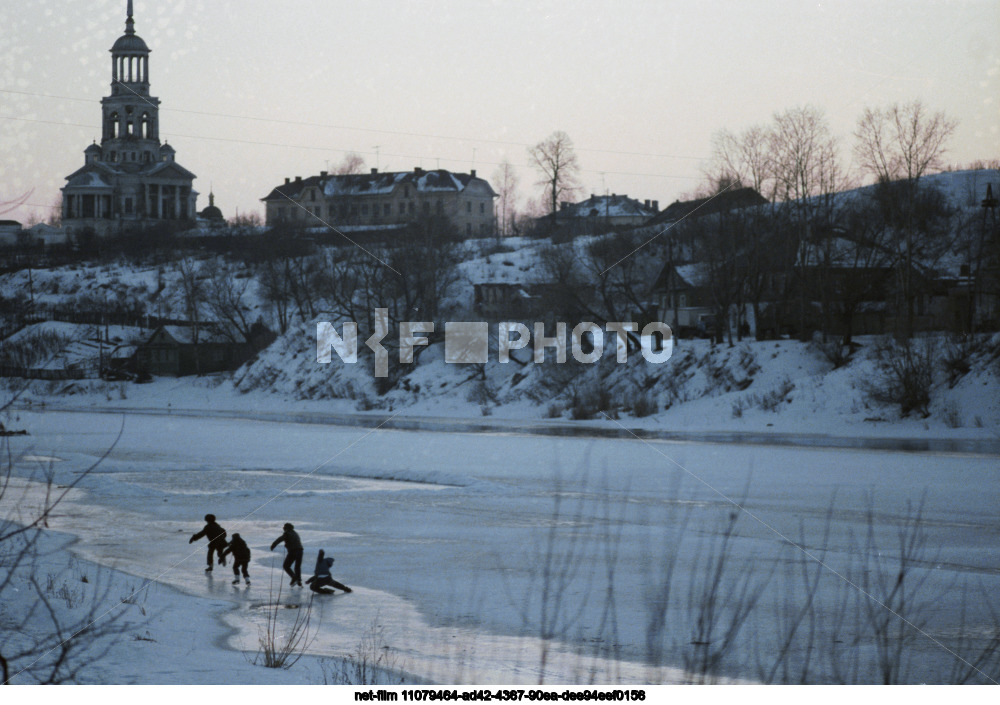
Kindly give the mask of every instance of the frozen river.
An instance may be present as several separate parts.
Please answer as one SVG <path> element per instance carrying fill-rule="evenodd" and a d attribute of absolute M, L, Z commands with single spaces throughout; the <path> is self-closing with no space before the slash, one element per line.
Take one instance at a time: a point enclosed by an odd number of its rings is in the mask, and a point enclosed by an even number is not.
<path fill-rule="evenodd" d="M 337 559 L 332 574 L 356 592 L 312 602 L 319 635 L 311 648 L 315 654 L 349 654 L 376 623 L 399 668 L 439 682 L 510 683 L 660 682 L 718 676 L 752 680 L 942 681 L 966 671 L 974 682 L 997 677 L 997 661 L 975 662 L 1000 614 L 1000 465 L 996 454 L 889 451 L 679 442 L 657 439 L 546 437 L 517 433 L 454 433 L 155 414 L 110 415 L 50 411 L 20 414 L 32 436 L 14 439 L 18 475 L 51 465 L 60 483 L 67 483 L 115 444 L 109 455 L 78 487 L 85 492 L 61 508 L 53 527 L 80 536 L 76 550 L 91 560 L 176 587 L 193 596 L 232 602 L 230 647 L 252 648 L 265 606 L 278 601 L 305 609 L 309 593 L 283 587 L 276 596 L 282 553 L 267 550 L 286 520 L 295 523 L 307 548 L 302 572 L 309 575 L 319 547 Z M 203 574 L 205 543 L 187 544 L 208 511 L 247 540 L 253 551 L 251 588 L 233 588 L 229 569 Z"/>

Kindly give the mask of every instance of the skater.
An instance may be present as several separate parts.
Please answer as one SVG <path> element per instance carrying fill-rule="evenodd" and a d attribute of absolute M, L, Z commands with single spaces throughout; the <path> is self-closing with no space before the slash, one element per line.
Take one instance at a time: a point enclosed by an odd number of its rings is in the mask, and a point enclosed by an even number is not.
<path fill-rule="evenodd" d="M 251 555 L 250 548 L 242 538 L 239 533 L 234 533 L 230 542 L 223 552 L 223 557 L 227 554 L 231 554 L 233 559 L 234 585 L 239 583 L 241 568 L 245 583 L 248 587 L 250 583 L 248 572 L 248 566 Z"/>
<path fill-rule="evenodd" d="M 283 527 L 284 533 L 270 545 L 272 552 L 278 544 L 284 542 L 287 553 L 282 569 L 291 577 L 291 586 L 297 586 L 302 587 L 301 572 L 301 566 L 303 555 L 303 547 L 299 536 L 294 530 L 294 526 L 290 523 L 285 523 Z"/>
<path fill-rule="evenodd" d="M 313 592 L 320 594 L 333 594 L 332 590 L 322 589 L 327 586 L 342 590 L 346 593 L 353 592 L 350 588 L 334 580 L 331 575 L 330 570 L 335 560 L 331 557 L 325 557 L 323 549 L 320 549 L 314 573 L 306 582 L 310 587 Z"/>
<path fill-rule="evenodd" d="M 223 552 L 227 544 L 226 539 L 226 532 L 216 521 L 216 516 L 212 514 L 208 514 L 204 517 L 206 525 L 201 531 L 195 534 L 190 538 L 189 544 L 203 537 L 207 537 L 209 540 L 207 558 L 207 564 L 206 572 L 211 572 L 213 569 L 213 552 L 217 552 L 219 564 L 225 566 L 225 560 Z"/>

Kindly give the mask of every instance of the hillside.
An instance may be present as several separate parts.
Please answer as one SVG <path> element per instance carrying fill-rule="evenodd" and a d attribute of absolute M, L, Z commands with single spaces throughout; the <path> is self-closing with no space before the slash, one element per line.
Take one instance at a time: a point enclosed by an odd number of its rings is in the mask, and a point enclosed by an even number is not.
<path fill-rule="evenodd" d="M 605 354 L 597 364 L 554 364 L 551 349 L 544 364 L 531 363 L 530 348 L 514 352 L 506 365 L 497 362 L 495 337 L 491 339 L 490 362 L 480 365 L 446 363 L 442 342 L 418 350 L 416 365 L 404 368 L 395 383 L 380 389 L 373 375 L 370 351 L 359 343 L 359 364 L 319 364 L 316 360 L 316 322 L 331 319 L 329 313 L 303 317 L 285 311 L 287 330 L 246 365 L 231 374 L 202 379 L 158 380 L 149 385 L 110 385 L 99 381 L 32 383 L 22 399 L 56 401 L 103 397 L 107 403 L 148 407 L 385 412 L 415 415 L 474 418 L 545 419 L 656 428 L 701 430 L 724 429 L 872 435 L 922 435 L 929 431 L 949 437 L 995 437 L 1000 429 L 1000 338 L 987 336 L 963 341 L 941 333 L 923 337 L 917 345 L 932 362 L 929 405 L 903 415 L 899 406 L 877 402 L 870 388 L 887 374 L 877 357 L 888 342 L 876 336 L 860 336 L 847 364 L 831 362 L 830 350 L 818 339 L 809 345 L 790 340 L 744 341 L 730 347 L 701 340 L 680 340 L 669 362 L 651 365 L 633 351 L 627 363 L 616 363 L 611 337 L 605 343 Z M 237 306 L 247 321 L 261 320 L 278 331 L 280 306 L 267 288 L 266 265 L 247 259 L 193 253 L 176 261 L 152 265 L 121 260 L 48 269 L 21 270 L 0 276 L 0 295 L 8 302 L 22 301 L 27 290 L 36 309 L 98 315 L 106 311 L 129 312 L 124 324 L 144 326 L 143 316 L 184 317 L 190 312 L 185 297 L 185 277 L 193 278 L 205 293 L 226 284 L 236 295 Z M 451 320 L 475 320 L 474 285 L 485 282 L 527 287 L 545 282 L 539 262 L 549 240 L 516 238 L 504 240 L 470 240 L 457 246 L 455 272 L 439 303 L 441 314 Z M 967 222 L 982 212 L 978 200 L 995 171 L 961 171 L 928 176 L 923 183 L 940 191 L 957 211 L 956 222 Z M 958 236 L 935 264 L 942 274 L 956 275 L 964 254 Z M 32 332 L 66 328 L 65 324 L 28 325 L 3 341 L 8 350 L 29 344 Z M 288 260 L 322 278 L 325 253 L 347 250 L 321 249 L 313 259 Z M 78 343 L 54 362 L 95 354 Z M 219 314 L 203 294 L 200 315 L 206 321 Z M 125 334 L 120 328 L 113 343 L 137 342 L 143 331 Z M 593 239 L 582 237 L 560 246 L 582 252 Z M 862 196 L 866 188 L 838 194 L 843 203 Z M 646 277 L 658 266 L 654 257 L 642 262 Z M 309 305 L 320 310 L 327 308 L 320 293 Z M 94 337 L 92 320 L 89 327 L 74 338 Z M 7 380 L 8 387 L 19 388 L 19 380 Z"/>

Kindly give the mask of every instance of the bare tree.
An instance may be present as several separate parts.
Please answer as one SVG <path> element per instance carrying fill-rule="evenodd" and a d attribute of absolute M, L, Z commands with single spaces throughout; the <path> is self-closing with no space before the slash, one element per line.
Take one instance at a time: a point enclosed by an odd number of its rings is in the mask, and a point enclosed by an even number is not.
<path fill-rule="evenodd" d="M 776 186 L 772 161 L 770 128 L 762 125 L 753 125 L 737 135 L 727 130 L 718 131 L 712 138 L 712 154 L 710 174 L 725 173 L 729 174 L 744 187 L 751 187 L 769 199 L 773 199 Z"/>
<path fill-rule="evenodd" d="M 32 476 L 20 481 L 14 479 L 12 471 L 15 460 L 8 438 L 2 438 L 0 457 L 4 458 L 0 473 L 0 605 L 14 604 L 28 596 L 28 610 L 0 615 L 0 685 L 14 682 L 55 684 L 76 681 L 82 671 L 101 660 L 129 627 L 122 621 L 123 613 L 114 609 L 117 600 L 109 599 L 109 587 L 81 578 L 79 586 L 66 581 L 57 587 L 50 572 L 48 584 L 41 583 L 39 560 L 48 552 L 42 545 L 49 520 L 63 501 L 107 456 L 117 443 L 117 439 L 104 455 L 66 484 L 57 484 L 51 467 L 40 477 Z M 11 401 L 0 408 L 3 412 L 9 408 Z"/>
<path fill-rule="evenodd" d="M 367 337 L 377 309 L 386 308 L 390 330 L 401 321 L 435 321 L 435 333 L 429 336 L 433 341 L 444 328 L 441 307 L 449 289 L 458 279 L 457 265 L 461 254 L 460 236 L 450 219 L 433 216 L 413 222 L 402 237 L 378 246 L 329 248 L 322 256 L 314 258 L 315 267 L 312 285 L 321 312 L 335 320 L 352 320 L 369 331 L 362 331 L 362 338 Z M 389 376 L 375 381 L 380 392 L 388 391 L 398 378 L 397 355 L 389 354 Z M 393 341 L 385 340 L 385 348 L 392 349 Z M 418 347 L 414 354 L 418 355 L 426 348 Z"/>
<path fill-rule="evenodd" d="M 238 213 L 228 220 L 228 226 L 235 228 L 258 228 L 264 226 L 264 220 L 258 212 L 254 211 L 250 211 L 242 213 Z"/>
<path fill-rule="evenodd" d="M 199 341 L 203 308 L 206 304 L 208 296 L 208 289 L 206 283 L 207 274 L 204 267 L 197 266 L 193 260 L 185 258 L 180 260 L 177 265 L 178 277 L 174 294 L 175 300 L 185 313 L 186 319 L 191 325 L 195 367 L 196 374 L 201 375 L 200 362 Z"/>
<path fill-rule="evenodd" d="M 948 138 L 954 133 L 958 122 L 948 118 L 942 111 L 930 114 L 919 100 L 903 105 L 896 104 L 880 109 L 866 108 L 859 120 L 855 133 L 855 155 L 863 170 L 875 176 L 878 183 L 886 185 L 901 181 L 900 186 L 892 190 L 893 196 L 889 204 L 894 220 L 900 223 L 905 235 L 900 241 L 900 262 L 899 279 L 906 307 L 906 336 L 911 337 L 914 330 L 913 251 L 913 226 L 912 219 L 920 178 L 932 170 L 940 167 Z"/>
<path fill-rule="evenodd" d="M 505 237 L 511 235 L 516 229 L 517 210 L 516 206 L 518 182 L 519 180 L 512 164 L 505 158 L 493 173 L 494 186 L 499 197 L 497 206 L 498 212 L 497 237 Z"/>
<path fill-rule="evenodd" d="M 854 133 L 856 140 L 854 152 L 862 169 L 871 174 L 880 182 L 890 182 L 904 179 L 915 182 L 930 171 L 940 168 L 948 139 L 955 131 L 958 122 L 947 117 L 943 111 L 930 114 L 919 99 L 904 105 L 896 104 L 880 109 L 865 108 Z"/>
<path fill-rule="evenodd" d="M 224 329 L 231 337 L 237 334 L 244 339 L 235 342 L 243 342 L 250 339 L 253 322 L 249 319 L 250 309 L 247 300 L 248 293 L 253 280 L 247 275 L 241 277 L 236 269 L 220 262 L 212 268 L 206 287 L 206 301 L 209 309 L 216 320 L 228 324 Z"/>
<path fill-rule="evenodd" d="M 57 197 L 54 201 L 50 209 L 49 217 L 47 221 L 48 224 L 57 227 L 61 225 L 62 219 L 62 197 Z"/>
<path fill-rule="evenodd" d="M 530 163 L 542 177 L 537 183 L 545 188 L 545 199 L 549 202 L 550 208 L 549 213 L 554 215 L 562 198 L 570 198 L 578 192 L 580 187 L 578 179 L 580 169 L 571 138 L 564 132 L 558 131 L 528 150 Z"/>
<path fill-rule="evenodd" d="M 824 214 L 828 216 L 832 213 L 830 198 L 841 186 L 842 175 L 837 159 L 837 141 L 831 135 L 826 119 L 821 110 L 810 105 L 789 109 L 774 116 L 774 125 L 770 135 L 770 151 L 777 198 L 786 202 L 795 222 L 796 245 L 799 276 L 799 334 L 804 337 L 807 333 L 805 285 L 807 264 L 811 258 L 812 245 L 815 241 L 812 230 Z"/>

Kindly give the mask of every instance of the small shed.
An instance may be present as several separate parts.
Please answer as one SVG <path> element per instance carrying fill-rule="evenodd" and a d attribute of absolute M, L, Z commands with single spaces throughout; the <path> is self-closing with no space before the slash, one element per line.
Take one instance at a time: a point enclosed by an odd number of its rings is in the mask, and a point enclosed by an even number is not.
<path fill-rule="evenodd" d="M 240 334 L 219 323 L 193 325 L 164 325 L 156 328 L 147 341 L 138 347 L 136 354 L 138 371 L 155 375 L 178 376 L 216 372 L 235 369 L 251 356 L 251 347 Z"/>

